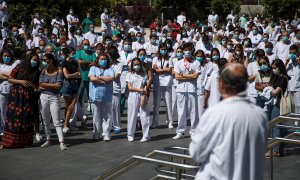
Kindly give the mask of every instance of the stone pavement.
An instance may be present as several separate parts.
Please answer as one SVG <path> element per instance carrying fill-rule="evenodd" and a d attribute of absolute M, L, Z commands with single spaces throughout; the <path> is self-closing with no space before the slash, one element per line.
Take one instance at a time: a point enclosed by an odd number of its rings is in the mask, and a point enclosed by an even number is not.
<path fill-rule="evenodd" d="M 54 179 L 63 180 L 83 180 L 92 179 L 106 170 L 129 158 L 133 155 L 144 155 L 155 149 L 162 149 L 167 146 L 177 146 L 188 147 L 190 139 L 187 135 L 186 139 L 174 140 L 172 138 L 175 134 L 175 129 L 167 129 L 165 122 L 166 117 L 165 112 L 165 107 L 161 107 L 160 126 L 156 129 L 151 130 L 152 141 L 144 143 L 138 142 L 141 138 L 141 130 L 137 131 L 135 141 L 131 143 L 127 141 L 126 132 L 126 113 L 122 118 L 123 133 L 119 134 L 112 133 L 112 138 L 111 142 L 102 142 L 104 141 L 95 142 L 91 140 L 92 129 L 91 118 L 90 114 L 87 126 L 81 127 L 78 132 L 74 132 L 66 137 L 66 142 L 69 148 L 66 152 L 59 149 L 58 140 L 56 139 L 54 145 L 46 148 L 40 148 L 40 143 L 34 143 L 33 147 L 21 149 L 5 149 L 0 151 L 0 180 L 28 180 L 41 179 L 50 180 Z M 295 154 L 284 157 L 278 158 L 274 160 L 275 168 L 274 180 L 296 180 L 300 179 L 300 155 Z M 139 180 L 148 179 L 157 174 L 153 165 L 141 165 L 117 179 Z M 52 125 L 52 136 L 57 139 L 54 129 Z M 267 172 L 265 178 L 267 179 Z"/>

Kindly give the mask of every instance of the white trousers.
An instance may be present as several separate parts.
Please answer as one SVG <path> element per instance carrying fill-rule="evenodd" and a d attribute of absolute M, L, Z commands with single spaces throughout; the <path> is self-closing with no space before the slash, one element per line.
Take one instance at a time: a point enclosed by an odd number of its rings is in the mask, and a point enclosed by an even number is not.
<path fill-rule="evenodd" d="M 189 133 L 191 134 L 195 133 L 195 130 L 197 126 L 199 121 L 197 107 L 198 107 L 197 102 L 197 94 L 195 93 L 183 92 L 179 92 L 181 93 L 177 93 L 177 100 L 178 120 L 178 126 L 176 132 L 177 133 L 185 134 L 184 133 L 186 129 L 187 121 L 187 115 L 189 114 L 190 119 L 191 123 L 191 127 Z"/>
<path fill-rule="evenodd" d="M 41 109 L 41 114 L 43 119 L 44 127 L 46 138 L 48 141 L 50 138 L 51 133 L 50 128 L 50 116 L 48 115 L 51 115 L 54 126 L 56 128 L 56 132 L 58 136 L 59 142 L 63 142 L 63 135 L 61 119 L 60 113 L 61 109 L 60 95 L 52 95 L 42 94 L 40 95 Z"/>
<path fill-rule="evenodd" d="M 0 117 L 1 115 L 0 119 L 1 117 L 0 126 L 0 134 L 4 129 L 5 123 L 7 110 L 8 96 L 8 94 L 0 94 Z"/>
<path fill-rule="evenodd" d="M 76 127 L 76 123 L 78 118 L 82 120 L 84 115 L 84 111 L 82 107 L 81 106 L 77 100 L 77 103 L 76 103 L 70 119 L 70 126 L 75 127 Z"/>
<path fill-rule="evenodd" d="M 112 102 L 111 117 L 113 125 L 113 127 L 117 129 L 121 129 L 120 122 L 120 93 L 113 93 Z"/>
<path fill-rule="evenodd" d="M 136 130 L 137 115 L 139 111 L 140 115 L 143 137 L 145 139 L 150 139 L 149 129 L 150 127 L 150 116 L 148 104 L 145 104 L 144 107 L 142 107 L 140 106 L 141 94 L 136 92 L 130 92 L 129 95 L 128 100 L 129 98 L 128 105 L 128 115 L 127 130 L 128 136 L 130 136 L 134 138 L 135 128 Z"/>
<path fill-rule="evenodd" d="M 110 135 L 110 131 L 112 127 L 111 116 L 111 102 L 92 102 L 92 106 L 93 120 L 93 134 L 103 134 L 104 136 L 108 136 Z"/>
<path fill-rule="evenodd" d="M 197 99 L 198 109 L 198 118 L 200 121 L 202 114 L 203 116 L 204 110 L 204 95 L 197 95 Z"/>
<path fill-rule="evenodd" d="M 159 111 L 161 99 L 162 95 L 164 97 L 164 101 L 166 105 L 167 113 L 168 124 L 169 123 L 173 124 L 172 109 L 172 87 L 165 86 L 161 86 L 157 89 L 154 89 L 153 92 L 156 91 L 156 93 L 154 93 L 154 102 L 153 117 L 153 121 L 152 125 L 155 126 L 159 125 L 158 124 L 159 116 Z"/>
<path fill-rule="evenodd" d="M 172 120 L 175 121 L 173 120 L 177 119 L 178 115 L 177 110 L 177 91 L 176 93 L 177 86 L 172 86 Z"/>

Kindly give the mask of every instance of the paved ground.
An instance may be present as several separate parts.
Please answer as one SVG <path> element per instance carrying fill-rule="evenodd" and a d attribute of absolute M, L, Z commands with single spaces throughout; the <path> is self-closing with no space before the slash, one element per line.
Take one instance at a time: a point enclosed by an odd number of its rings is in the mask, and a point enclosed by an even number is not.
<path fill-rule="evenodd" d="M 12 180 L 55 179 L 64 179 L 81 180 L 92 179 L 106 170 L 125 160 L 133 155 L 144 155 L 155 149 L 162 149 L 167 146 L 177 146 L 188 147 L 189 141 L 189 137 L 179 140 L 170 139 L 175 135 L 175 129 L 167 129 L 164 124 L 166 116 L 164 111 L 166 107 L 161 107 L 160 127 L 151 131 L 153 141 L 145 143 L 140 143 L 141 131 L 137 131 L 136 141 L 131 143 L 127 141 L 125 131 L 118 135 L 112 134 L 112 141 L 107 143 L 102 141 L 94 142 L 91 139 L 91 130 L 92 132 L 91 120 L 89 120 L 86 126 L 79 129 L 79 131 L 73 133 L 65 138 L 70 150 L 65 151 L 61 151 L 57 143 L 52 146 L 45 148 L 39 148 L 40 143 L 35 143 L 33 147 L 21 149 L 5 149 L 0 152 L 0 180 Z M 274 180 L 296 180 L 300 179 L 300 160 L 299 149 L 288 149 L 291 155 L 285 157 L 274 159 L 275 170 Z M 117 179 L 123 179 L 138 180 L 149 179 L 156 174 L 154 166 L 148 165 L 142 165 Z M 122 118 L 123 127 L 126 127 L 126 114 Z M 52 132 L 54 139 L 56 137 L 52 126 Z M 266 172 L 266 180 L 267 178 L 267 170 Z"/>

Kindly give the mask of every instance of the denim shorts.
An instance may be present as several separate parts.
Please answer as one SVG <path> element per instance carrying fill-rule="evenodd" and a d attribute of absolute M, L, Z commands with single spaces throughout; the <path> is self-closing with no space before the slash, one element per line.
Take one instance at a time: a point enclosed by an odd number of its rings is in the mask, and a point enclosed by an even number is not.
<path fill-rule="evenodd" d="M 69 96 L 78 94 L 79 86 L 79 84 L 77 80 L 64 80 L 63 85 L 61 90 L 61 94 L 64 96 Z"/>

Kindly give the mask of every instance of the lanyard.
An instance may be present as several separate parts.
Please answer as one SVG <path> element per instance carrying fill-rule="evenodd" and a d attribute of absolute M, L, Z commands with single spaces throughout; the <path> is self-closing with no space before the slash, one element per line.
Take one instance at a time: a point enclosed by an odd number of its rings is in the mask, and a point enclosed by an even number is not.
<path fill-rule="evenodd" d="M 190 66 L 190 62 L 189 62 L 185 60 L 184 61 L 184 65 L 185 69 L 189 71 Z"/>

